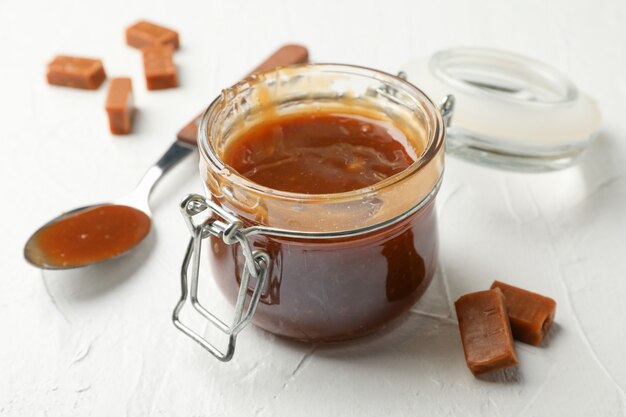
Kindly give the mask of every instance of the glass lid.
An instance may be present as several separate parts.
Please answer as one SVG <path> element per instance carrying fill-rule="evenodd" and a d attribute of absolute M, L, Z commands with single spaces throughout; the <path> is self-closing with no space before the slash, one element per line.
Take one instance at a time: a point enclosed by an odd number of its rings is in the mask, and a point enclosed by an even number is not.
<path fill-rule="evenodd" d="M 456 102 L 453 120 L 448 129 L 446 150 L 450 154 L 484 164 L 512 170 L 538 172 L 564 168 L 573 164 L 592 139 L 600 124 L 601 116 L 595 100 L 582 92 L 563 74 L 545 64 L 523 56 L 492 49 L 463 47 L 439 51 L 428 59 L 414 60 L 405 65 L 402 72 L 405 77 L 432 97 L 441 97 L 450 94 L 454 95 Z"/>

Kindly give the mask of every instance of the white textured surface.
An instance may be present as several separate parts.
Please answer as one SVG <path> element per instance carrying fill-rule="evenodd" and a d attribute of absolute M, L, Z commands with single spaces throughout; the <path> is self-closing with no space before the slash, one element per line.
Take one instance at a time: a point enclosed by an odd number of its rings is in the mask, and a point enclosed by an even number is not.
<path fill-rule="evenodd" d="M 275 416 L 334 415 L 617 416 L 625 414 L 626 366 L 626 260 L 626 1 L 446 1 L 326 2 L 264 1 L 255 3 L 199 1 L 182 8 L 180 1 L 56 1 L 52 2 L 0 1 L 0 38 L 2 42 L 0 77 L 2 229 L 0 252 L 0 416 Z M 564 70 L 580 87 L 598 99 L 605 117 L 600 136 L 578 167 L 546 175 L 522 175 L 486 169 L 448 158 L 444 186 L 438 200 L 442 251 L 440 273 L 424 299 L 398 328 L 378 337 L 339 347 L 315 347 L 286 343 L 252 327 L 243 331 L 234 362 L 221 364 L 173 328 L 169 316 L 179 293 L 178 272 L 188 234 L 176 209 L 182 195 L 201 190 L 194 161 L 187 161 L 162 183 L 153 199 L 155 231 L 137 253 L 115 263 L 72 272 L 43 274 L 22 261 L 22 244 L 34 227 L 67 208 L 124 194 L 169 144 L 175 132 L 220 90 L 233 82 L 277 46 L 291 40 L 309 45 L 314 60 L 362 64 L 394 72 L 408 59 L 454 45 L 493 46 L 532 56 Z M 450 302 L 466 292 L 485 288 L 496 278 L 553 296 L 558 301 L 557 328 L 545 348 L 518 345 L 521 367 L 496 378 L 474 379 L 466 368 Z M 46 61 L 58 52 L 102 57 L 109 76 L 132 75 L 140 113 L 134 136 L 113 139 L 107 132 L 103 102 L 106 88 L 93 92 L 48 87 L 43 78 Z M 123 28 L 142 16 L 180 29 L 183 48 L 176 56 L 181 78 L 180 89 L 147 93 L 143 85 L 139 52 L 123 45 Z M 209 297 L 223 307 L 220 295 Z"/>

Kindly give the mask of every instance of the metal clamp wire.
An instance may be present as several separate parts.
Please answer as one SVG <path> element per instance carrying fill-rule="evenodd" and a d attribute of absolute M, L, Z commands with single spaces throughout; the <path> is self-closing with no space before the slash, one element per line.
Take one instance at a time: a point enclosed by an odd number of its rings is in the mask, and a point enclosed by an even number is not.
<path fill-rule="evenodd" d="M 173 312 L 172 319 L 176 327 L 221 361 L 229 361 L 233 357 L 237 335 L 250 322 L 258 305 L 266 278 L 269 264 L 269 256 L 261 251 L 253 252 L 247 238 L 241 231 L 242 223 L 238 221 L 225 223 L 215 219 L 208 219 L 199 225 L 194 224 L 193 217 L 208 209 L 214 214 L 219 210 L 213 210 L 215 204 L 198 195 L 190 195 L 181 203 L 181 210 L 192 235 L 183 262 L 181 273 L 181 296 Z M 198 298 L 199 269 L 202 240 L 211 236 L 221 237 L 227 245 L 240 244 L 245 260 L 240 286 L 235 307 L 235 312 L 232 325 L 229 326 L 203 306 Z M 228 335 L 228 347 L 224 352 L 181 321 L 179 315 L 189 297 L 195 310 L 208 320 L 223 333 Z M 246 310 L 245 306 L 248 292 L 250 276 L 257 279 Z"/>

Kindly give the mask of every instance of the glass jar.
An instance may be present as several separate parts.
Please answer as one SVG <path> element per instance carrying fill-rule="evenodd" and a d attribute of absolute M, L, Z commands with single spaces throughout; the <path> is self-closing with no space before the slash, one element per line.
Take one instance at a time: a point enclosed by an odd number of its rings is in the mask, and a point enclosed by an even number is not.
<path fill-rule="evenodd" d="M 173 318 L 177 326 L 222 360 L 232 357 L 236 334 L 249 322 L 277 335 L 306 342 L 340 341 L 369 334 L 405 313 L 422 295 L 431 281 L 436 268 L 438 239 L 434 200 L 440 185 L 444 166 L 444 115 L 423 92 L 401 78 L 371 69 L 346 65 L 312 64 L 277 69 L 251 77 L 224 91 L 208 108 L 199 126 L 200 168 L 207 196 L 189 196 L 180 206 L 193 234 L 183 270 L 183 295 Z M 415 162 L 405 170 L 366 188 L 334 194 L 300 194 L 271 189 L 250 181 L 225 164 L 222 159 L 225 148 L 237 133 L 271 117 L 316 110 L 350 112 L 390 123 L 401 130 L 415 149 L 422 149 Z M 225 295 L 235 306 L 235 318 L 231 326 L 226 325 L 197 302 L 197 287 L 200 241 L 209 237 L 209 257 L 212 275 Z M 227 351 L 218 349 L 180 322 L 177 315 L 186 299 L 188 288 L 195 309 L 231 337 Z M 191 281 L 187 282 L 187 268 L 191 265 Z M 451 99 L 445 111 L 452 112 Z"/>

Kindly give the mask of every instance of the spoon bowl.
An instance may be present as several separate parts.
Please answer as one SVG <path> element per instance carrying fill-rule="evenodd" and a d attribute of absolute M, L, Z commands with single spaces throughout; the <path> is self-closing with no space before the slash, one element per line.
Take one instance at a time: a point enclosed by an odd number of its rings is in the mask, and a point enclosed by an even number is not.
<path fill-rule="evenodd" d="M 151 220 L 149 214 L 129 206 L 105 203 L 78 208 L 55 218 L 39 229 L 31 236 L 24 248 L 24 255 L 27 261 L 33 265 L 45 269 L 65 269 L 76 268 L 101 262 L 119 257 L 133 249 L 147 236 L 151 228 Z"/>
<path fill-rule="evenodd" d="M 32 265 L 42 269 L 62 270 L 82 267 L 117 258 L 129 252 L 140 244 L 149 233 L 152 224 L 149 203 L 149 197 L 155 186 L 167 171 L 191 153 L 196 148 L 188 143 L 177 139 L 154 166 L 150 168 L 132 192 L 112 203 L 101 203 L 82 207 L 66 212 L 46 223 L 31 235 L 24 248 L 24 257 Z"/>

